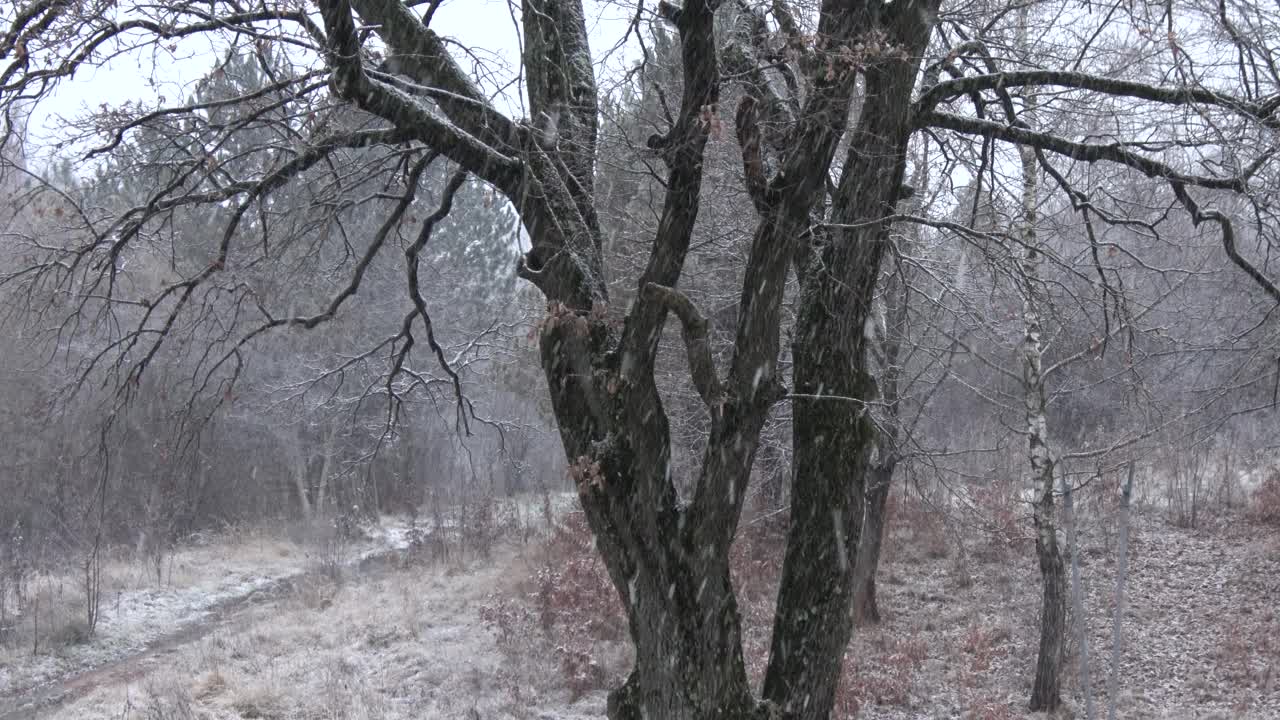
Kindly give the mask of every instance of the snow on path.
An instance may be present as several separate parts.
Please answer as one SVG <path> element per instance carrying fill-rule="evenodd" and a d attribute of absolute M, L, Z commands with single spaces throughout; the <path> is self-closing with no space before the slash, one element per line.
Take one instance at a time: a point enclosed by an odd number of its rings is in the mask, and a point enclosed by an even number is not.
<path fill-rule="evenodd" d="M 183 587 L 167 586 L 131 587 L 103 593 L 97 629 L 92 639 L 85 644 L 61 648 L 34 657 L 16 652 L 0 663 L 0 712 L 4 711 L 7 699 L 17 698 L 74 675 L 144 652 L 156 642 L 188 626 L 198 625 L 220 610 L 252 598 L 255 594 L 278 587 L 307 573 L 313 561 L 309 553 L 281 539 L 244 543 L 233 548 L 210 545 L 182 549 L 175 554 L 171 568 L 177 566 L 179 576 L 189 576 L 192 583 Z M 365 561 L 380 554 L 409 547 L 409 528 L 399 521 L 388 521 L 364 530 L 367 540 L 354 544 L 349 555 L 352 564 Z"/>
<path fill-rule="evenodd" d="M 604 716 L 604 692 L 593 692 L 574 699 L 564 687 L 554 658 L 543 658 L 514 669 L 489 624 L 480 619 L 480 610 L 496 594 L 507 594 L 528 572 L 527 548 L 496 548 L 493 558 L 440 565 L 380 566 L 389 570 L 355 576 L 325 601 L 313 602 L 300 594 L 249 607 L 210 633 L 167 649 L 162 656 L 140 658 L 124 671 L 101 677 L 62 707 L 41 714 L 47 720 L 113 720 L 164 716 L 230 720 L 245 717 L 335 717 L 395 720 L 480 717 L 489 720 L 598 720 Z"/>

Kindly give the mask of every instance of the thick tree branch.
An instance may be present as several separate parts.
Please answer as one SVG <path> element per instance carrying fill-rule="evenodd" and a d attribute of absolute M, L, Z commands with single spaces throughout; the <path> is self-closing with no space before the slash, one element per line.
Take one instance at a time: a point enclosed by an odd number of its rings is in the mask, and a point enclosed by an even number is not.
<path fill-rule="evenodd" d="M 520 162 L 507 156 L 436 114 L 411 95 L 386 83 L 370 78 L 364 69 L 360 59 L 360 45 L 357 38 L 349 0 L 318 0 L 329 41 L 329 61 L 333 71 L 333 84 L 337 95 L 354 102 L 363 109 L 387 120 L 448 157 L 474 174 L 493 184 L 511 197 L 519 197 L 521 188 Z"/>
<path fill-rule="evenodd" d="M 727 71 L 745 86 L 747 93 L 757 102 L 756 113 L 760 119 L 765 144 L 780 151 L 785 150 L 785 138 L 791 131 L 800 112 L 800 87 L 794 71 L 786 58 L 772 48 L 772 33 L 763 12 L 753 8 L 744 0 L 739 0 L 740 15 L 735 27 L 735 41 L 725 44 L 724 58 Z M 787 88 L 786 98 L 770 78 L 770 70 L 780 73 Z"/>
<path fill-rule="evenodd" d="M 524 33 L 525 75 L 530 102 L 531 119 L 541 135 L 544 145 L 552 147 L 586 197 L 592 195 L 598 127 L 598 98 L 582 0 L 521 0 Z"/>
<path fill-rule="evenodd" d="M 1272 127 L 1275 123 L 1274 114 L 1277 108 L 1277 102 L 1256 103 L 1197 87 L 1166 88 L 1144 83 L 1112 79 L 1080 72 L 1037 70 L 1027 71 L 994 72 L 982 75 L 960 77 L 940 82 L 931 87 L 916 101 L 915 111 L 918 115 L 930 112 L 937 104 L 958 96 L 989 90 L 1003 90 L 1014 87 L 1031 86 L 1053 86 L 1087 90 L 1118 97 L 1129 97 L 1163 104 L 1180 105 L 1196 104 L 1217 106 L 1251 117 Z"/>
<path fill-rule="evenodd" d="M 711 350 L 708 334 L 709 323 L 688 296 L 675 289 L 653 283 L 649 283 L 643 288 L 642 293 L 651 301 L 660 305 L 677 316 L 682 325 L 682 332 L 693 382 L 701 398 L 714 413 L 722 402 L 724 390 L 716 369 Z"/>
<path fill-rule="evenodd" d="M 516 131 L 514 123 L 495 109 L 450 55 L 442 39 L 419 19 L 415 13 L 400 0 L 353 0 L 352 5 L 361 18 L 373 26 L 392 53 L 387 65 L 390 70 L 407 75 L 421 85 L 423 90 L 456 126 L 489 146 L 509 149 L 515 141 Z"/>
<path fill-rule="evenodd" d="M 658 142 L 650 142 L 662 152 L 669 168 L 663 207 L 649 260 L 638 284 L 641 292 L 628 317 L 622 343 L 628 367 L 647 371 L 653 364 L 667 307 L 642 292 L 650 284 L 674 287 L 679 279 L 700 208 L 705 148 L 719 97 L 720 79 L 715 39 L 714 10 L 710 3 L 698 0 L 681 9 L 678 14 L 684 82 L 681 106 L 675 126 Z"/>
<path fill-rule="evenodd" d="M 736 132 L 742 155 L 745 183 L 748 194 L 759 213 L 763 214 L 769 211 L 769 204 L 766 197 L 767 182 L 763 165 L 761 134 L 756 110 L 757 102 L 752 96 L 744 96 L 739 104 L 735 117 Z"/>
<path fill-rule="evenodd" d="M 939 112 L 928 112 L 916 118 L 916 126 L 943 129 L 1000 140 L 1050 151 L 1078 161 L 1088 162 L 1109 161 L 1132 168 L 1148 176 L 1205 188 L 1244 192 L 1250 172 L 1228 177 L 1218 177 L 1191 175 L 1179 171 L 1167 164 L 1132 151 L 1117 143 L 1101 144 L 1076 142 L 1052 134 L 990 121 Z"/>
<path fill-rule="evenodd" d="M 534 117 L 534 128 L 512 122 L 496 110 L 449 54 L 442 39 L 399 0 L 354 0 L 361 17 L 375 24 L 381 37 L 395 51 L 387 69 L 405 74 L 417 83 L 406 87 L 407 94 L 425 96 L 441 108 L 458 130 L 498 154 L 512 153 L 521 158 L 527 172 L 502 184 L 476 166 L 449 156 L 478 176 L 494 183 L 520 209 L 535 246 L 519 268 L 520 275 L 538 286 L 550 298 L 589 308 L 591 297 L 604 295 L 599 277 L 598 247 L 594 247 L 595 211 L 591 201 L 594 172 L 596 125 L 596 93 L 580 2 L 526 2 L 524 7 L 526 40 L 530 61 L 526 63 Z"/>
<path fill-rule="evenodd" d="M 1234 228 L 1229 217 L 1215 209 L 1202 209 L 1191 196 L 1182 182 L 1172 181 L 1171 186 L 1176 197 L 1191 216 L 1193 223 L 1197 226 L 1206 221 L 1215 222 L 1221 230 L 1223 247 L 1229 258 L 1263 290 L 1280 304 L 1280 288 L 1237 251 Z"/>
<path fill-rule="evenodd" d="M 856 68 L 837 57 L 839 53 L 832 50 L 830 72 L 816 63 L 808 80 L 810 90 L 798 119 L 786 141 L 780 169 L 763 189 L 771 210 L 763 216 L 749 252 L 739 305 L 740 309 L 733 357 L 730 363 L 729 382 L 742 399 L 752 398 L 756 391 L 774 386 L 777 357 L 780 346 L 778 330 L 786 277 L 794 254 L 810 223 L 810 213 L 826 178 L 837 145 L 849 123 L 848 110 L 857 77 Z M 831 49 L 853 42 L 857 34 L 871 28 L 872 16 L 861 3 L 850 9 L 834 2 L 825 2 L 819 22 L 819 33 L 829 38 Z"/>
<path fill-rule="evenodd" d="M 868 366 L 866 329 L 890 227 L 887 220 L 900 196 L 912 126 L 911 95 L 919 74 L 920 59 L 930 38 L 938 2 L 875 4 L 866 27 L 884 32 L 883 55 L 856 58 L 864 79 L 866 104 L 848 141 L 848 150 L 831 208 L 831 221 L 860 226 L 864 229 L 832 232 L 828 243 L 814 249 L 814 261 L 803 283 L 792 351 L 795 395 L 806 396 L 838 395 L 864 400 L 874 399 L 875 383 Z M 761 691 L 788 716 L 823 719 L 831 713 L 841 664 L 852 629 L 857 560 L 863 533 L 866 483 L 873 473 L 871 453 L 877 434 L 868 410 L 854 403 L 826 404 L 806 400 L 793 404 L 794 472 L 791 487 L 791 517 L 774 620 L 770 656 Z M 825 627 L 824 633 L 807 632 L 810 627 Z"/>

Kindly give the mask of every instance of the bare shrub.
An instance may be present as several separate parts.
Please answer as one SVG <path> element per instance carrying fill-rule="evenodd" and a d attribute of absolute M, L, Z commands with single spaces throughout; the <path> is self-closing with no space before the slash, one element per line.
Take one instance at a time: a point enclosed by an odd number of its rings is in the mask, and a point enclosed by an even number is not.
<path fill-rule="evenodd" d="M 499 504 L 491 495 L 485 495 L 470 503 L 466 503 L 460 508 L 459 533 L 463 547 L 473 550 L 480 559 L 487 560 L 491 558 L 493 547 L 503 537 L 516 537 L 520 532 L 519 518 L 512 506 Z"/>
<path fill-rule="evenodd" d="M 160 684 L 148 684 L 142 706 L 139 708 L 141 717 L 145 720 L 197 720 L 200 716 L 193 707 L 193 701 L 190 693 L 175 682 Z"/>
<path fill-rule="evenodd" d="M 47 639 L 52 645 L 60 647 L 68 647 L 86 644 L 90 641 L 93 632 L 86 621 L 80 618 L 74 618 L 59 626 L 51 629 Z"/>
<path fill-rule="evenodd" d="M 1017 720 L 1023 715 L 1007 702 L 983 695 L 970 701 L 965 716 L 966 720 Z"/>
<path fill-rule="evenodd" d="M 916 632 L 906 633 L 876 630 L 869 639 L 870 647 L 852 648 L 845 654 L 843 671 L 837 691 L 834 716 L 850 718 L 858 717 L 862 707 L 869 705 L 904 707 L 910 704 L 916 674 L 928 659 L 928 642 Z"/>
<path fill-rule="evenodd" d="M 539 628 L 538 614 L 527 592 L 523 592 L 521 598 L 512 598 L 502 594 L 493 593 L 488 595 L 479 609 L 478 614 L 482 622 L 495 634 L 498 647 L 506 654 L 517 657 L 528 650 L 536 642 Z"/>
<path fill-rule="evenodd" d="M 284 700 L 279 692 L 269 686 L 258 684 L 250 684 L 244 687 L 234 688 L 233 693 L 234 697 L 229 706 L 238 713 L 241 718 L 252 719 L 260 719 L 281 718 L 289 716 Z"/>
<path fill-rule="evenodd" d="M 1010 482 L 993 482 L 973 489 L 970 494 L 982 528 L 987 547 L 991 554 L 999 555 L 1027 540 L 1026 524 L 1020 512 L 1016 496 Z"/>
<path fill-rule="evenodd" d="M 618 642 L 626 636 L 626 619 L 604 565 L 596 552 L 585 516 L 576 510 L 555 527 L 545 546 L 545 561 L 533 576 L 531 586 L 524 598 L 513 600 L 492 596 L 480 609 L 480 617 L 496 634 L 499 648 L 520 662 L 530 653 L 553 652 L 562 680 L 575 700 L 587 693 L 606 688 L 613 679 L 600 652 L 603 643 Z"/>
<path fill-rule="evenodd" d="M 228 684 L 226 677 L 221 670 L 216 667 L 199 676 L 193 686 L 193 695 L 196 699 L 204 701 L 218 696 L 227 690 Z"/>
<path fill-rule="evenodd" d="M 1101 546 L 1090 546 L 1086 544 L 1081 550 L 1082 558 L 1112 557 L 1118 534 L 1120 517 L 1121 479 L 1120 473 L 1110 472 L 1095 475 L 1076 489 L 1074 495 L 1076 500 L 1074 516 L 1079 528 L 1090 527 L 1095 528 L 1102 540 Z"/>
<path fill-rule="evenodd" d="M 313 554 L 309 554 L 317 572 L 335 584 L 340 584 L 343 580 L 347 570 L 353 560 L 355 540 L 360 536 L 358 517 L 359 508 L 353 506 L 349 510 L 337 513 L 324 523 L 313 523 L 309 530 L 314 545 Z"/>
<path fill-rule="evenodd" d="M 1011 634 L 1008 627 L 1000 625 L 971 624 L 959 641 L 959 650 L 963 659 L 958 666 L 958 681 L 967 711 L 965 717 L 974 720 L 1012 720 L 1020 715 L 1014 713 L 1007 702 L 1000 701 L 987 694 L 986 682 L 997 661 L 1007 654 Z"/>
<path fill-rule="evenodd" d="M 1250 518 L 1257 522 L 1280 527 L 1280 469 L 1273 469 L 1254 492 L 1251 499 L 1248 513 Z"/>
<path fill-rule="evenodd" d="M 1237 458 L 1240 454 L 1241 450 L 1235 429 L 1227 433 L 1219 449 L 1220 457 L 1220 477 L 1216 493 L 1216 501 L 1219 506 L 1228 510 L 1235 508 L 1245 497 L 1239 479 Z"/>
<path fill-rule="evenodd" d="M 10 638 L 11 644 L 29 647 L 33 655 L 87 643 L 92 639 L 92 631 L 87 622 L 84 611 L 86 603 L 79 580 L 69 581 L 63 577 L 45 578 L 33 583 L 21 615 L 12 620 L 13 629 Z"/>
<path fill-rule="evenodd" d="M 536 605 L 543 630 L 571 640 L 559 632 L 565 631 L 587 644 L 601 640 L 620 640 L 625 636 L 626 621 L 603 562 L 595 551 L 593 539 L 584 514 L 574 511 L 555 529 L 547 545 L 547 562 L 536 574 Z"/>
<path fill-rule="evenodd" d="M 494 518 L 494 540 L 498 541 L 504 538 L 511 538 L 520 537 L 525 543 L 531 535 L 529 523 L 521 521 L 520 508 L 519 503 L 512 501 L 495 503 Z"/>
<path fill-rule="evenodd" d="M 328 609 L 341 589 L 340 584 L 322 573 L 320 576 L 301 577 L 294 586 L 294 596 L 299 604 L 311 610 L 320 611 Z"/>
<path fill-rule="evenodd" d="M 1007 654 L 1007 645 L 1010 639 L 1008 627 L 973 625 L 968 628 L 961 642 L 961 649 L 969 661 L 964 668 L 975 676 L 979 676 L 990 671 L 995 660 Z"/>
<path fill-rule="evenodd" d="M 933 560 L 949 557 L 952 541 L 948 534 L 945 515 L 939 507 L 919 497 L 905 496 L 898 502 L 889 502 L 886 507 L 886 539 L 892 537 L 900 540 L 893 549 L 895 553 L 899 551 L 909 551 L 916 557 Z M 888 560 L 890 556 L 886 551 L 883 559 Z M 890 543 L 886 542 L 884 548 L 889 549 Z"/>
<path fill-rule="evenodd" d="M 556 648 L 560 669 L 571 692 L 571 702 L 575 702 L 589 692 L 606 688 L 608 683 L 608 675 L 605 669 L 589 649 L 561 645 Z"/>
<path fill-rule="evenodd" d="M 409 566 L 441 562 L 447 562 L 449 558 L 449 546 L 443 528 L 438 527 L 433 530 L 419 525 L 416 513 L 410 517 L 410 526 L 406 533 L 407 546 L 401 556 L 401 566 Z"/>
<path fill-rule="evenodd" d="M 1208 473 L 1208 453 L 1200 449 L 1196 449 L 1183 453 L 1175 453 L 1172 458 L 1172 468 L 1167 477 L 1166 492 L 1166 516 L 1169 522 L 1177 527 L 1190 528 L 1198 527 L 1208 491 L 1207 487 Z"/>
<path fill-rule="evenodd" d="M 164 569 L 167 561 L 171 566 L 174 544 L 168 534 L 168 530 L 157 528 L 140 534 L 137 543 L 137 554 L 155 580 L 156 586 L 164 585 Z"/>
<path fill-rule="evenodd" d="M 1220 673 L 1230 682 L 1241 687 L 1252 687 L 1269 692 L 1273 669 L 1280 665 L 1280 644 L 1273 641 L 1274 631 L 1280 627 L 1272 624 L 1263 631 L 1252 630 L 1240 625 L 1234 625 L 1227 629 L 1213 655 Z"/>

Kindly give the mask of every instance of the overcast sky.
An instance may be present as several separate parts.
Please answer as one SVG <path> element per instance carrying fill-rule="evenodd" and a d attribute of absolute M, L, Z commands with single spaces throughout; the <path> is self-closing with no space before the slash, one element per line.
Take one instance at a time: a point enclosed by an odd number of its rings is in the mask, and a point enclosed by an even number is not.
<path fill-rule="evenodd" d="M 180 43 L 175 52 L 153 57 L 153 48 L 121 55 L 99 68 L 84 67 L 72 81 L 64 82 L 52 97 L 46 98 L 33 112 L 29 122 L 30 137 L 38 144 L 57 140 L 58 116 L 73 118 L 105 103 L 113 105 L 136 99 L 154 103 L 158 94 L 172 103 L 188 95 L 190 89 L 209 69 L 217 56 L 216 50 L 205 37 Z M 510 80 L 518 68 L 519 32 L 512 15 L 519 17 L 519 0 L 446 0 L 431 24 L 441 34 L 455 38 L 463 45 L 485 51 L 483 57 L 489 72 L 505 74 L 498 81 Z M 618 69 L 626 61 L 619 52 L 602 58 L 626 34 L 626 27 L 634 10 L 626 7 L 630 1 L 588 0 L 588 22 L 592 37 L 592 51 L 605 72 Z M 506 105 L 509 111 L 519 112 L 513 97 Z M 487 82 L 485 86 L 494 86 L 498 82 Z"/>

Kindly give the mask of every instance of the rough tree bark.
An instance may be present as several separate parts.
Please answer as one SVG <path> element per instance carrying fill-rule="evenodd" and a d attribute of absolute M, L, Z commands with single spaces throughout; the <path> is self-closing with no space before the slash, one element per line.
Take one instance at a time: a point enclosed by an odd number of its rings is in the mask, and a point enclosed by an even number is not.
<path fill-rule="evenodd" d="M 887 502 L 890 495 L 892 477 L 896 469 L 897 458 L 890 456 L 874 465 L 867 484 L 863 525 L 855 568 L 853 608 L 855 623 L 862 625 L 878 624 L 881 620 L 876 591 L 876 579 L 885 529 Z"/>
<path fill-rule="evenodd" d="M 777 374 L 782 297 L 796 239 L 804 235 L 837 144 L 844 134 L 857 76 L 864 72 L 873 95 L 884 97 L 889 111 L 864 113 L 854 139 L 837 200 L 839 222 L 878 221 L 872 231 L 837 231 L 822 252 L 837 274 L 816 275 L 807 296 L 836 303 L 814 313 L 798 347 L 810 358 L 801 387 L 812 387 L 832 375 L 831 392 L 865 400 L 873 390 L 863 359 L 862 320 L 845 315 L 865 316 L 903 166 L 916 67 L 931 28 L 932 13 L 874 2 L 823 2 L 808 92 L 772 178 L 765 175 L 757 113 L 765 93 L 751 90 L 736 116 L 747 186 L 761 219 L 747 259 L 733 356 L 723 379 L 708 351 L 706 319 L 676 287 L 699 207 L 703 152 L 720 92 L 714 0 L 658 5 L 659 13 L 679 31 L 684 86 L 674 126 L 647 144 L 667 164 L 667 190 L 652 251 L 620 333 L 603 321 L 607 292 L 600 266 L 601 234 L 593 198 L 596 99 L 581 3 L 525 0 L 523 29 L 530 70 L 531 123 L 511 122 L 493 112 L 443 51 L 440 40 L 396 0 L 353 0 L 354 8 L 391 48 L 402 71 L 442 93 L 432 98 L 462 134 L 362 65 L 348 1 L 326 0 L 322 6 L 337 92 L 366 109 L 429 136 L 430 145 L 501 189 L 516 205 L 533 242 L 519 273 L 542 290 L 550 305 L 540 333 L 541 357 L 562 439 L 589 524 L 628 615 L 636 665 L 624 685 L 609 696 L 611 718 L 749 717 L 769 712 L 749 688 L 742 656 L 740 621 L 727 563 L 761 429 L 771 405 L 784 395 Z M 848 635 L 852 574 L 871 427 L 857 410 L 814 405 L 809 430 L 828 425 L 840 431 L 828 443 L 806 444 L 798 457 L 804 479 L 798 483 L 766 697 L 789 717 L 826 718 Z M 669 472 L 670 438 L 653 371 L 660 332 L 668 311 L 680 321 L 694 383 L 710 417 L 710 436 L 691 502 L 679 503 Z M 841 338 L 829 355 L 835 366 L 820 363 L 826 338 Z M 832 446 L 848 461 L 833 466 L 825 456 Z M 814 604 L 824 606 L 822 618 L 805 619 Z M 842 282 L 854 279 L 858 288 L 849 295 Z M 849 50 L 855 46 L 876 48 L 860 55 Z M 859 442 L 841 444 L 851 432 Z"/>
<path fill-rule="evenodd" d="M 884 292 L 885 322 L 882 333 L 877 325 L 880 404 L 885 408 L 878 432 L 875 462 L 866 487 L 863 525 L 855 568 L 854 618 L 856 624 L 878 624 L 881 618 L 876 593 L 876 580 L 887 520 L 886 514 L 894 476 L 900 461 L 900 446 L 905 432 L 902 402 L 902 351 L 908 328 L 908 319 L 910 286 L 903 274 L 906 270 L 901 265 L 886 279 Z M 927 176 L 922 172 L 916 181 Z"/>
<path fill-rule="evenodd" d="M 1027 251 L 1021 267 L 1024 298 L 1023 317 L 1024 326 L 1021 353 L 1031 485 L 1038 491 L 1033 510 L 1036 549 L 1043 583 L 1040 639 L 1030 707 L 1033 711 L 1055 711 L 1060 704 L 1061 669 L 1065 645 L 1066 603 L 1066 575 L 1063 559 L 1058 546 L 1055 517 L 1054 480 L 1055 463 L 1049 446 L 1045 382 L 1042 370 L 1042 323 L 1038 305 L 1040 253 L 1037 249 L 1036 220 L 1038 167 L 1035 152 L 1029 148 L 1021 148 L 1020 153 L 1022 164 L 1022 241 Z"/>
<path fill-rule="evenodd" d="M 911 98 L 921 57 L 933 25 L 930 8 L 914 8 L 881 16 L 879 27 L 893 51 L 865 68 L 865 108 L 852 131 L 841 177 L 835 193 L 828 232 L 813 235 L 819 242 L 810 250 L 811 262 L 804 274 L 793 348 L 795 393 L 793 430 L 794 468 L 790 522 L 764 694 L 790 717 L 821 719 L 829 716 L 853 622 L 854 571 L 863 524 L 865 492 L 872 469 L 871 451 L 878 437 L 865 403 L 875 398 L 876 384 L 867 364 L 867 324 L 890 225 L 889 219 L 901 197 L 912 118 Z"/>
<path fill-rule="evenodd" d="M 1043 584 L 1040 639 L 1030 707 L 1034 711 L 1055 711 L 1060 704 L 1061 669 L 1065 645 L 1066 621 L 1066 573 L 1056 534 L 1053 472 L 1054 464 L 1044 441 L 1043 384 L 1038 391 L 1028 392 L 1029 452 L 1032 459 L 1031 477 L 1039 489 L 1033 512 L 1036 535 L 1036 549 Z M 1034 342 L 1037 366 L 1039 355 L 1039 324 L 1028 327 L 1026 353 Z M 1038 399 L 1038 416 L 1033 409 Z"/>

